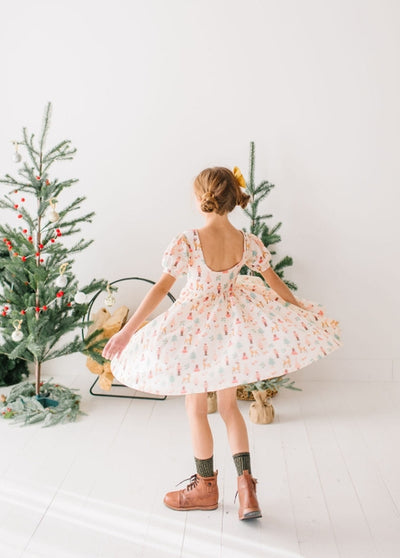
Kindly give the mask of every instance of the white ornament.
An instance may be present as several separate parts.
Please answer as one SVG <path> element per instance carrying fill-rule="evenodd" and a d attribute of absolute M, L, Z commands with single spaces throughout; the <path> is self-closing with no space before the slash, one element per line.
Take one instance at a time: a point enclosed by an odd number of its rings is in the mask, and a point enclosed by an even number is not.
<path fill-rule="evenodd" d="M 55 282 L 56 286 L 60 288 L 64 288 L 67 285 L 68 281 L 67 277 L 64 275 L 60 275 L 56 278 Z"/>
<path fill-rule="evenodd" d="M 114 305 L 116 301 L 115 297 L 111 294 L 110 294 L 105 298 L 104 302 L 106 306 L 110 307 Z"/>
<path fill-rule="evenodd" d="M 86 294 L 80 291 L 78 292 L 77 292 L 74 298 L 75 302 L 78 304 L 82 304 L 86 303 Z"/>
<path fill-rule="evenodd" d="M 116 300 L 112 293 L 110 284 L 107 284 L 107 289 L 108 295 L 105 299 L 104 302 L 106 306 L 110 307 L 114 305 L 116 301 Z"/>
<path fill-rule="evenodd" d="M 59 220 L 59 215 L 56 210 L 57 199 L 52 197 L 49 201 L 50 207 L 47 213 L 47 214 L 49 221 L 53 223 Z"/>
<path fill-rule="evenodd" d="M 24 336 L 23 332 L 19 329 L 15 329 L 11 335 L 11 337 L 14 342 L 18 342 L 22 340 Z"/>
<path fill-rule="evenodd" d="M 16 151 L 13 156 L 13 160 L 16 164 L 17 163 L 21 162 L 22 158 L 21 154 L 20 153 Z"/>
<path fill-rule="evenodd" d="M 59 214 L 54 210 L 56 209 L 52 208 L 48 211 L 47 215 L 50 222 L 54 223 L 58 221 L 59 219 Z"/>

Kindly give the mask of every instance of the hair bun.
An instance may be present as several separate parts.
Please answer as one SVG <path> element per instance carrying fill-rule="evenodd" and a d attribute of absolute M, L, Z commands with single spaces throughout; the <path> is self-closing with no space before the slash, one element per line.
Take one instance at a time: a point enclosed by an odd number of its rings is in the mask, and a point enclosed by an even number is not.
<path fill-rule="evenodd" d="M 219 209 L 219 205 L 213 193 L 208 191 L 203 194 L 200 207 L 203 212 L 210 213 Z"/>
<path fill-rule="evenodd" d="M 248 204 L 250 199 L 250 195 L 243 193 L 245 192 L 240 192 L 240 197 L 238 198 L 237 205 L 238 205 L 244 209 Z"/>

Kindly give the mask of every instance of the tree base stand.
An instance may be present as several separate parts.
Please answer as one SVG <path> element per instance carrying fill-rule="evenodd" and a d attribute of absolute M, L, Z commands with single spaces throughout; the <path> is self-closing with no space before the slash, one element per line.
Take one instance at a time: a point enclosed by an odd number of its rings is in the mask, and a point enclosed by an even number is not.
<path fill-rule="evenodd" d="M 47 395 L 37 395 L 35 396 L 38 402 L 41 403 L 44 408 L 51 407 L 55 407 L 59 405 L 59 402 L 56 400 L 50 398 L 47 396 L 51 394 L 49 393 L 45 394 Z"/>
<path fill-rule="evenodd" d="M 40 383 L 40 391 L 38 395 L 36 392 L 36 382 L 25 381 L 15 385 L 11 390 L 8 396 L 2 396 L 0 404 L 0 417 L 21 423 L 21 426 L 35 423 L 42 422 L 42 426 L 46 427 L 60 423 L 71 422 L 75 421 L 79 415 L 87 415 L 79 409 L 81 396 L 76 391 L 60 384 L 55 384 L 51 383 L 52 378 L 48 381 Z"/>

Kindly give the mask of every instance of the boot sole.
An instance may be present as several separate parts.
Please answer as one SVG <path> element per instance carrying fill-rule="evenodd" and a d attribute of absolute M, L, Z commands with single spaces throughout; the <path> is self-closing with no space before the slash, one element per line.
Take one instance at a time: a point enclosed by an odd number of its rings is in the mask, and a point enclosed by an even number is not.
<path fill-rule="evenodd" d="M 164 502 L 164 503 L 167 507 L 176 511 L 182 511 L 201 510 L 205 511 L 217 509 L 218 507 L 218 503 L 215 505 L 210 506 L 206 506 L 198 507 L 200 506 L 192 507 L 188 507 L 182 508 L 178 507 L 174 507 L 170 505 L 169 505 Z"/>
<path fill-rule="evenodd" d="M 238 518 L 241 520 L 254 519 L 263 517 L 261 511 L 257 510 L 258 511 L 251 511 L 244 514 L 240 517 Z"/>

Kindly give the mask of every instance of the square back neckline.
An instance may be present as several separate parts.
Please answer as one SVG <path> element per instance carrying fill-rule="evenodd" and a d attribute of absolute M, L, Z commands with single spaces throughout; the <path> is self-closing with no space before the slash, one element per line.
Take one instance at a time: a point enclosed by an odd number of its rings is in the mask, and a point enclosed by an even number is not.
<path fill-rule="evenodd" d="M 197 229 L 192 229 L 197 238 L 199 246 L 199 250 L 204 264 L 208 270 L 214 273 L 226 273 L 231 271 L 241 264 L 243 265 L 243 261 L 245 258 L 247 248 L 246 241 L 246 234 L 244 231 L 240 231 L 243 236 L 243 252 L 240 261 L 231 267 L 227 269 L 221 270 L 215 270 L 209 267 L 205 260 L 204 254 L 201 243 L 200 237 Z"/>

